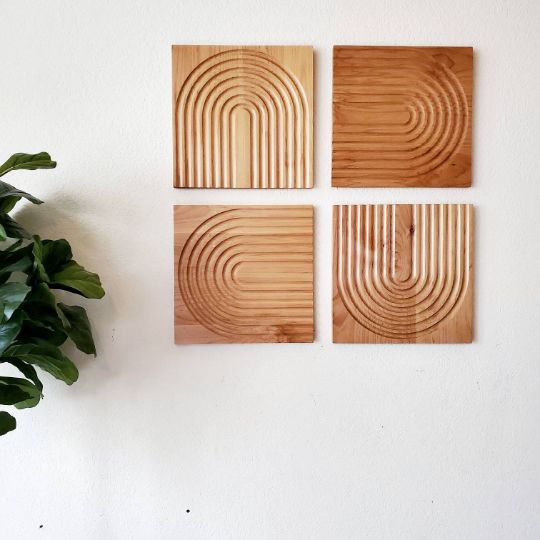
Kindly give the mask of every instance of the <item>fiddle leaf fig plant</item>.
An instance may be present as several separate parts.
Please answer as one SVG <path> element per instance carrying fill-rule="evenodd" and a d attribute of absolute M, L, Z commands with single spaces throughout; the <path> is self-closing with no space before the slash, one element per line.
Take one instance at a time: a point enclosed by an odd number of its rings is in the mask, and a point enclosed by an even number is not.
<path fill-rule="evenodd" d="M 0 364 L 9 364 L 18 370 L 20 377 L 0 376 L 0 405 L 22 409 L 36 406 L 43 397 L 43 385 L 38 375 L 38 370 L 44 371 L 69 385 L 73 384 L 78 378 L 77 366 L 63 352 L 61 346 L 70 339 L 82 353 L 97 355 L 87 313 L 83 307 L 59 302 L 55 295 L 55 290 L 63 290 L 86 298 L 99 299 L 105 295 L 98 275 L 87 270 L 73 259 L 71 247 L 66 239 L 46 240 L 30 233 L 13 219 L 9 214 L 22 198 L 34 204 L 42 204 L 41 200 L 0 180 Z M 0 168 L 0 177 L 12 171 L 24 169 L 29 170 L 55 168 L 56 164 L 47 152 L 36 154 L 15 153 Z M 16 429 L 16 420 L 8 411 L 0 411 L 0 436 Z"/>

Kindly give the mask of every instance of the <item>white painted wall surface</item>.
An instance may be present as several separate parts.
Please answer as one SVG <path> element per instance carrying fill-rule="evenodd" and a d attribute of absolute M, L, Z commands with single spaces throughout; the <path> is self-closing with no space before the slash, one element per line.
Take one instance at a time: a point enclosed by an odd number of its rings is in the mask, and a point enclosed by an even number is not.
<path fill-rule="evenodd" d="M 88 302 L 100 353 L 96 360 L 77 357 L 82 377 L 72 388 L 46 377 L 46 399 L 35 409 L 18 412 L 19 429 L 0 440 L 0 536 L 4 539 L 324 539 L 531 539 L 540 537 L 540 236 L 540 5 L 536 0 L 372 1 L 236 1 L 232 0 L 144 1 L 2 0 L 0 14 L 0 153 L 49 151 L 60 164 L 55 171 L 19 172 L 8 179 L 44 199 L 47 205 L 22 209 L 19 219 L 44 236 L 69 238 L 81 263 L 100 273 L 108 293 L 105 302 Z M 184 191 L 172 189 L 170 44 L 313 44 L 316 56 L 316 188 L 310 191 Z M 476 342 L 469 346 L 339 346 L 331 344 L 331 204 L 375 202 L 469 202 L 477 205 Z M 475 47 L 474 187 L 470 189 L 330 189 L 332 44 L 471 45 Z M 172 204 L 310 203 L 316 205 L 316 343 L 303 345 L 173 346 L 172 247 Z"/>

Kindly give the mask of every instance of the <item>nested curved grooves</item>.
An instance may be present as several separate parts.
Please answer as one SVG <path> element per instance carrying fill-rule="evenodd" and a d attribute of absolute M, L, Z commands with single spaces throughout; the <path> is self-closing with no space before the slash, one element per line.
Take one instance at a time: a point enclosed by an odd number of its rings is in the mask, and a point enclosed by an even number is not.
<path fill-rule="evenodd" d="M 203 222 L 190 236 L 182 249 L 178 266 L 178 286 L 186 307 L 199 323 L 214 333 L 225 337 L 274 336 L 276 341 L 310 340 L 312 335 L 313 309 L 313 290 L 312 271 L 313 259 L 312 216 L 310 208 L 296 208 L 294 213 L 285 208 L 265 208 L 263 213 L 260 209 L 247 207 L 222 211 Z"/>
<path fill-rule="evenodd" d="M 387 54 L 376 49 L 357 51 L 342 61 L 341 68 L 334 91 L 334 110 L 339 112 L 344 106 L 348 114 L 338 124 L 334 134 L 334 156 L 333 161 L 334 177 L 353 177 L 362 170 L 372 178 L 385 178 L 399 176 L 404 179 L 412 179 L 431 173 L 448 163 L 456 153 L 466 136 L 470 120 L 468 99 L 460 79 L 443 63 L 438 63 L 432 56 L 417 50 L 403 51 L 399 54 Z M 393 121 L 398 115 L 410 117 L 405 124 Z"/>
<path fill-rule="evenodd" d="M 268 55 L 254 50 L 239 49 L 218 53 L 201 62 L 190 74 L 183 84 L 177 98 L 175 111 L 177 168 L 179 187 L 199 187 L 232 188 L 236 187 L 277 188 L 310 187 L 311 133 L 310 111 L 306 94 L 296 76 Z M 231 127 L 244 109 L 250 116 L 249 131 L 249 176 L 247 184 L 235 173 L 237 145 L 245 145 L 241 135 L 235 135 Z"/>
<path fill-rule="evenodd" d="M 344 205 L 337 208 L 337 224 L 336 283 L 339 296 L 348 312 L 360 325 L 374 333 L 389 339 L 404 340 L 426 335 L 438 328 L 459 308 L 467 292 L 470 276 L 471 247 L 470 243 L 471 209 L 469 205 L 370 205 L 364 206 Z M 395 272 L 396 256 L 411 267 L 403 273 L 403 280 Z M 395 218 L 396 208 L 400 208 L 400 214 L 407 215 L 405 206 L 410 209 L 411 220 L 403 219 L 398 223 Z M 400 245 L 395 244 L 396 234 L 401 235 Z M 407 233 L 414 237 L 413 241 L 407 238 Z"/>

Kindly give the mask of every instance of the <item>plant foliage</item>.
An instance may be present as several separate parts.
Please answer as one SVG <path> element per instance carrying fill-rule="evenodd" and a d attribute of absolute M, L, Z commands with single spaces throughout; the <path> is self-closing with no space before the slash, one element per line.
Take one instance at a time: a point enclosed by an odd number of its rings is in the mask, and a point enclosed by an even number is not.
<path fill-rule="evenodd" d="M 57 301 L 54 290 L 63 290 L 88 298 L 100 299 L 104 296 L 99 277 L 74 261 L 70 245 L 65 239 L 45 240 L 28 232 L 8 214 L 22 198 L 34 204 L 42 204 L 39 199 L 0 180 L 0 363 L 9 364 L 20 372 L 21 377 L 0 376 L 0 405 L 13 406 L 19 409 L 37 406 L 43 395 L 43 386 L 38 376 L 37 368 L 70 385 L 78 379 L 78 371 L 74 363 L 62 352 L 61 347 L 69 338 L 81 352 L 95 355 L 96 351 L 89 320 L 84 307 L 68 305 Z M 12 171 L 24 169 L 30 170 L 55 168 L 56 164 L 47 153 L 33 154 L 16 153 L 0 167 L 0 177 Z M 0 411 L 0 436 L 16 428 L 16 419 L 6 411 Z"/>

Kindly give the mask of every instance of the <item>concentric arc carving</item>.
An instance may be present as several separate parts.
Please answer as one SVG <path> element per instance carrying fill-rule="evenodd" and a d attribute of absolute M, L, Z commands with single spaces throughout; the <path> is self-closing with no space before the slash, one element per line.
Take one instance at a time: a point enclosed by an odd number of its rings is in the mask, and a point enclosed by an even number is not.
<path fill-rule="evenodd" d="M 203 209 L 212 208 L 210 212 L 197 214 L 197 223 L 191 232 L 175 242 L 177 261 L 177 299 L 192 321 L 184 326 L 177 321 L 177 342 L 191 342 L 195 334 L 189 332 L 195 324 L 204 330 L 196 340 L 207 342 L 308 342 L 313 340 L 313 216 L 311 207 L 277 207 L 199 207 Z M 177 224 L 182 218 L 179 213 L 186 207 L 175 207 Z"/>
<path fill-rule="evenodd" d="M 333 127 L 333 186 L 463 186 L 470 185 L 472 90 L 472 48 L 374 47 L 335 47 L 334 52 Z"/>
<path fill-rule="evenodd" d="M 334 330 L 336 341 L 381 342 L 451 342 L 470 341 L 472 337 L 472 207 L 468 205 L 391 205 L 341 206 L 335 207 L 334 290 Z"/>
<path fill-rule="evenodd" d="M 174 111 L 175 141 L 175 186 L 196 188 L 303 188 L 312 186 L 312 115 L 311 111 L 312 51 L 305 47 L 245 48 L 228 49 L 207 47 L 198 47 L 202 59 L 190 72 L 179 76 L 182 80 L 175 98 Z M 298 76 L 286 65 L 288 53 L 302 56 L 307 70 Z M 194 47 L 176 47 L 177 62 L 189 60 Z M 277 48 L 283 53 L 279 60 L 271 54 Z"/>

